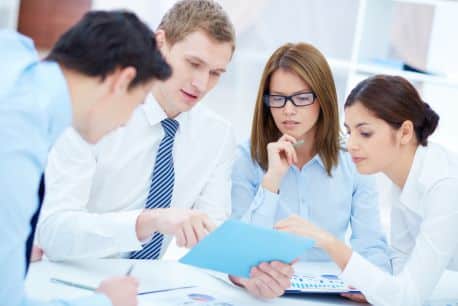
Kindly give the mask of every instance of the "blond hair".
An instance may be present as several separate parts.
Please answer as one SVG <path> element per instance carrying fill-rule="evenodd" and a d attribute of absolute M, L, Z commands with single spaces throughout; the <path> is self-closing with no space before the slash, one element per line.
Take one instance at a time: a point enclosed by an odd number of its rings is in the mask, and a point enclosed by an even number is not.
<path fill-rule="evenodd" d="M 303 43 L 292 44 L 288 43 L 277 49 L 268 60 L 264 69 L 259 86 L 252 125 L 251 138 L 251 156 L 265 171 L 268 167 L 267 144 L 278 140 L 281 134 L 274 121 L 270 110 L 263 102 L 263 95 L 269 92 L 271 75 L 278 69 L 283 69 L 295 73 L 307 83 L 311 90 L 315 93 L 320 104 L 320 114 L 316 124 L 315 143 L 315 151 L 321 158 L 330 177 L 332 168 L 338 164 L 338 153 L 340 149 L 340 131 L 336 88 L 330 67 L 322 54 L 316 48 L 309 44 Z"/>
<path fill-rule="evenodd" d="M 231 44 L 233 52 L 235 48 L 235 29 L 228 16 L 220 5 L 214 1 L 210 0 L 183 0 L 177 2 L 163 17 L 158 27 L 164 31 L 167 41 L 172 45 L 183 39 L 189 34 L 198 30 L 202 30 L 212 39 L 218 42 Z"/>

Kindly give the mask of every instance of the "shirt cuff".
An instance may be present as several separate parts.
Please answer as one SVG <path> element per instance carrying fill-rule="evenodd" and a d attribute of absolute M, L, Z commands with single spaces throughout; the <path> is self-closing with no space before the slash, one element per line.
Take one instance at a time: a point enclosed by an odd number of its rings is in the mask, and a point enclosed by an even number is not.
<path fill-rule="evenodd" d="M 358 289 L 360 289 L 358 286 L 359 283 L 363 283 L 368 270 L 364 268 L 368 263 L 363 257 L 356 252 L 353 251 L 351 256 L 345 268 L 339 276 L 345 283 Z"/>
<path fill-rule="evenodd" d="M 340 278 L 347 284 L 355 288 L 360 291 L 365 295 L 367 300 L 372 304 L 378 302 L 375 304 L 380 304 L 381 296 L 377 292 L 377 288 L 380 282 L 383 281 L 383 277 L 379 276 L 381 271 L 384 275 L 386 273 L 371 263 L 356 252 L 353 252 L 351 257 L 345 268 L 340 275 Z"/>
<path fill-rule="evenodd" d="M 116 231 L 114 236 L 119 252 L 129 252 L 141 249 L 142 247 L 142 242 L 139 241 L 137 237 L 136 228 L 137 219 L 143 210 L 144 209 L 136 209 L 138 210 L 125 211 L 114 216 L 114 220 L 112 219 L 113 224 L 117 224 Z"/>
<path fill-rule="evenodd" d="M 347 284 L 356 288 L 364 294 L 369 303 L 380 305 L 393 305 L 393 301 L 397 299 L 392 297 L 399 294 L 400 285 L 392 281 L 392 275 L 382 270 L 365 259 L 360 254 L 353 252 L 351 257 L 344 270 L 340 275 L 340 278 Z"/>
<path fill-rule="evenodd" d="M 279 200 L 279 194 L 270 191 L 260 186 L 255 197 L 250 210 L 251 214 L 251 222 L 255 219 L 259 220 L 260 219 L 265 220 L 261 223 L 271 223 L 269 224 L 262 224 L 265 225 L 271 226 L 274 222 L 278 204 Z M 256 218 L 253 217 L 256 216 Z"/>

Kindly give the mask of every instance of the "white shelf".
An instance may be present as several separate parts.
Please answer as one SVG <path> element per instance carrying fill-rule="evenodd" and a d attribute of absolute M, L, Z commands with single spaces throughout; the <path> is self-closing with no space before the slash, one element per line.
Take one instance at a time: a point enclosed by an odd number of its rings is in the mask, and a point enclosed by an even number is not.
<path fill-rule="evenodd" d="M 414 82 L 420 82 L 430 85 L 435 85 L 458 88 L 458 78 L 454 75 L 431 75 L 401 70 L 394 68 L 376 64 L 366 63 L 363 61 L 368 58 L 377 58 L 389 60 L 390 26 L 396 3 L 406 3 L 414 5 L 433 5 L 437 16 L 437 8 L 455 11 L 458 6 L 458 1 L 436 0 L 359 0 L 359 11 L 357 16 L 352 54 L 352 58 L 349 67 L 349 81 L 346 95 L 351 90 L 354 85 L 354 76 L 368 76 L 377 74 L 398 75 Z M 430 44 L 434 42 L 437 35 L 442 35 L 442 32 L 431 32 Z M 433 21 L 432 28 L 436 25 L 437 21 Z M 431 44 L 428 49 L 431 51 Z"/>
<path fill-rule="evenodd" d="M 458 79 L 455 79 L 437 75 L 431 75 L 414 72 L 400 70 L 396 69 L 392 69 L 377 65 L 362 64 L 358 64 L 356 67 L 355 72 L 361 74 L 370 74 L 368 75 L 381 74 L 396 75 L 401 76 L 411 81 L 418 81 L 438 85 L 449 86 L 454 87 L 458 87 Z"/>
<path fill-rule="evenodd" d="M 374 64 L 365 64 L 358 62 L 367 54 L 361 54 L 361 50 L 367 46 L 367 44 L 372 42 L 376 45 L 382 41 L 381 47 L 374 50 L 387 49 L 387 47 L 383 47 L 383 43 L 388 43 L 388 37 L 380 38 L 386 34 L 378 35 L 380 31 L 385 32 L 390 31 L 382 24 L 374 23 L 371 17 L 381 14 L 389 19 L 389 16 L 394 3 L 398 3 L 427 4 L 437 5 L 446 4 L 458 4 L 458 1 L 436 0 L 359 0 L 357 19 L 355 22 L 355 33 L 353 39 L 352 53 L 351 58 L 346 59 L 334 58 L 326 56 L 329 64 L 333 70 L 341 70 L 348 74 L 347 94 L 353 85 L 352 80 L 353 75 L 371 75 L 378 74 L 399 75 L 411 81 L 450 87 L 454 87 L 458 88 L 458 77 L 453 77 L 441 75 L 431 75 L 401 70 L 380 65 Z M 239 50 L 235 55 L 243 62 L 251 62 L 264 63 L 271 54 L 270 50 L 260 51 L 245 51 Z M 362 37 L 367 34 L 365 31 L 375 26 L 374 33 L 369 33 L 376 36 L 371 40 L 363 40 Z M 379 16 L 376 20 L 385 20 Z M 374 55 L 375 57 L 380 56 L 384 53 Z"/>
<path fill-rule="evenodd" d="M 435 6 L 438 5 L 446 4 L 455 2 L 457 0 L 393 0 L 396 2 L 406 3 L 417 4 L 423 4 Z"/>

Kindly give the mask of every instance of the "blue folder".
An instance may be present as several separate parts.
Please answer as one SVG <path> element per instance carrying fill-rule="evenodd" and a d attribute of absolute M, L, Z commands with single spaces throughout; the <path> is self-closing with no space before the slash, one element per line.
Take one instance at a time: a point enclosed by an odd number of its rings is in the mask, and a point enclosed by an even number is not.
<path fill-rule="evenodd" d="M 279 261 L 289 263 L 303 254 L 314 245 L 314 241 L 291 234 L 249 224 L 234 220 L 228 220 L 202 240 L 183 257 L 179 261 L 182 263 L 202 268 L 214 270 L 236 276 L 248 278 L 252 267 L 256 266 L 263 262 Z"/>

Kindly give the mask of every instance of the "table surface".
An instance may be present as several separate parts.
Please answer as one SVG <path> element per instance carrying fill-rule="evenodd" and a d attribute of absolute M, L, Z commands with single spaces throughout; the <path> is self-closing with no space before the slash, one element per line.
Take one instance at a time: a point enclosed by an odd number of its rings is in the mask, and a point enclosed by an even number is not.
<path fill-rule="evenodd" d="M 44 260 L 31 265 L 26 282 L 26 290 L 29 296 L 45 300 L 60 298 L 70 299 L 90 295 L 88 291 L 51 282 L 50 278 L 59 278 L 96 287 L 100 281 L 108 277 L 125 274 L 133 262 L 134 268 L 131 275 L 139 279 L 140 285 L 139 291 L 155 290 L 185 286 L 196 286 L 195 288 L 178 290 L 169 292 L 139 295 L 139 306 L 184 305 L 180 301 L 190 293 L 205 294 L 213 296 L 228 303 L 227 306 L 248 305 L 275 305 L 290 306 L 299 305 L 303 306 L 312 305 L 361 305 L 337 296 L 327 295 L 314 295 L 295 297 L 283 297 L 267 301 L 256 299 L 250 295 L 244 290 L 235 286 L 224 280 L 224 275 L 181 264 L 175 261 L 170 261 L 114 259 L 96 259 L 82 261 L 57 263 Z M 442 278 L 430 300 L 429 305 L 458 306 L 458 272 L 447 271 Z M 295 264 L 295 270 L 299 272 L 318 273 L 337 273 L 339 269 L 332 263 L 325 262 L 315 263 L 301 263 Z M 195 303 L 190 305 L 215 305 L 215 304 Z"/>

